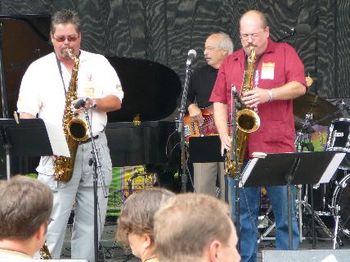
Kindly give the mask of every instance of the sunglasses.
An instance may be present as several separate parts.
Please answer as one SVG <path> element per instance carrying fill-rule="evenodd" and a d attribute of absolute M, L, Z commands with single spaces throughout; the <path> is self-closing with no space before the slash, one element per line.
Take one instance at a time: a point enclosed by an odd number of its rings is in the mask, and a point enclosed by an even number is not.
<path fill-rule="evenodd" d="M 53 36 L 54 39 L 58 42 L 63 42 L 67 40 L 69 42 L 75 42 L 79 37 L 79 35 L 72 35 L 68 36 Z"/>

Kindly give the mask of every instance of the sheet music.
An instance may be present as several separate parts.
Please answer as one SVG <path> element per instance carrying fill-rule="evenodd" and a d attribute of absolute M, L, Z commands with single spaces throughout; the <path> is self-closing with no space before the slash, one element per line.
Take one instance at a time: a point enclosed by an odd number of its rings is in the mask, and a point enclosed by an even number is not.
<path fill-rule="evenodd" d="M 241 181 L 243 185 L 244 185 L 250 174 L 257 162 L 259 158 L 254 158 L 250 160 L 249 160 L 242 173 L 242 181 Z"/>
<path fill-rule="evenodd" d="M 336 153 L 326 169 L 319 182 L 320 183 L 328 183 L 336 171 L 346 154 L 347 153 Z"/>
<path fill-rule="evenodd" d="M 69 149 L 66 140 L 63 130 L 62 125 L 58 125 L 47 121 L 44 121 L 47 131 L 50 142 L 52 149 L 54 155 L 70 157 Z"/>

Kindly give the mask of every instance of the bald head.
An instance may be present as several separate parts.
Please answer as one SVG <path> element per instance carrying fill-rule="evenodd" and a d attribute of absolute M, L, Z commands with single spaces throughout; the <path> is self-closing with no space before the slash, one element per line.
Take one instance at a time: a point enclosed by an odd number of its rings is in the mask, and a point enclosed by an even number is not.
<path fill-rule="evenodd" d="M 266 49 L 268 44 L 269 32 L 269 28 L 267 24 L 265 15 L 261 12 L 256 10 L 251 10 L 242 15 L 240 22 L 240 33 L 241 43 L 244 50 L 249 55 L 251 48 L 254 48 L 257 55 L 263 54 Z"/>
<path fill-rule="evenodd" d="M 250 10 L 243 14 L 240 19 L 240 26 L 242 23 L 248 23 L 254 21 L 254 23 L 255 23 L 262 28 L 264 28 L 267 26 L 267 22 L 266 17 L 263 13 L 257 10 Z"/>

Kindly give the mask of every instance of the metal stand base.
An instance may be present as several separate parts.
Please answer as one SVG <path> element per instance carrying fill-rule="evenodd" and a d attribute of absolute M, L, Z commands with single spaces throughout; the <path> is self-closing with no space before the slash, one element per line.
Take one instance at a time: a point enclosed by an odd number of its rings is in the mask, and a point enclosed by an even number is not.
<path fill-rule="evenodd" d="M 333 207 L 335 212 L 335 223 L 333 237 L 333 249 L 335 249 L 339 248 L 340 245 L 342 245 L 342 241 L 339 239 L 338 238 L 339 224 L 340 214 L 339 216 L 340 207 L 339 205 L 335 205 L 337 206 Z"/>
<path fill-rule="evenodd" d="M 314 214 L 312 218 L 329 238 L 329 240 L 333 240 L 333 246 L 337 245 L 338 246 L 342 244 L 341 240 L 337 236 L 339 226 L 339 214 L 335 218 L 335 226 L 334 233 L 331 232 L 323 221 L 320 216 L 317 212 L 313 212 L 310 204 L 306 200 L 301 200 L 300 196 L 296 201 L 298 206 L 297 211 L 298 209 L 299 223 L 300 243 L 305 240 L 305 236 L 303 236 L 303 208 L 305 209 L 304 214 L 310 215 Z M 262 241 L 268 241 L 275 240 L 275 237 L 269 236 L 271 232 L 275 229 L 276 223 L 272 221 L 269 217 L 270 212 L 272 211 L 271 205 L 266 212 L 262 217 L 259 217 L 259 225 L 262 225 L 266 220 L 268 224 L 267 228 L 260 236 L 258 240 L 258 244 Z"/>

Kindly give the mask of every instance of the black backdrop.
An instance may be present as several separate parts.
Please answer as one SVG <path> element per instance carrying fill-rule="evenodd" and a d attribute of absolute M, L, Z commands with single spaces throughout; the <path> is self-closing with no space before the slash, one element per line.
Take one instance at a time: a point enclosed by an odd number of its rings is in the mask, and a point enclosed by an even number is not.
<path fill-rule="evenodd" d="M 199 54 L 199 59 L 196 66 L 204 63 L 203 56 L 203 44 L 208 34 L 215 31 L 225 31 L 234 39 L 235 48 L 239 48 L 238 25 L 238 20 L 241 14 L 249 9 L 257 9 L 266 12 L 271 29 L 272 39 L 280 39 L 294 27 L 300 24 L 308 24 L 312 30 L 306 35 L 297 35 L 287 40 L 297 49 L 306 66 L 306 70 L 315 80 L 312 90 L 322 97 L 327 98 L 339 98 L 350 97 L 349 82 L 349 48 L 350 44 L 349 29 L 350 20 L 349 13 L 350 1 L 346 0 L 205 0 L 56 0 L 1 0 L 0 13 L 4 15 L 41 13 L 48 14 L 62 8 L 70 8 L 78 11 L 82 19 L 83 25 L 83 48 L 87 50 L 113 56 L 143 58 L 158 62 L 172 68 L 183 80 L 185 71 L 184 66 L 188 50 L 194 48 Z"/>

